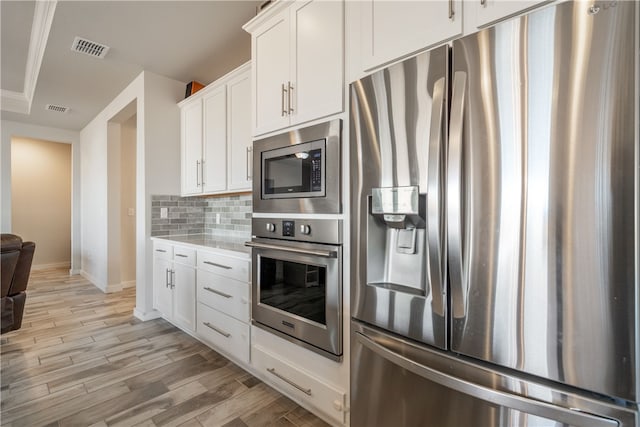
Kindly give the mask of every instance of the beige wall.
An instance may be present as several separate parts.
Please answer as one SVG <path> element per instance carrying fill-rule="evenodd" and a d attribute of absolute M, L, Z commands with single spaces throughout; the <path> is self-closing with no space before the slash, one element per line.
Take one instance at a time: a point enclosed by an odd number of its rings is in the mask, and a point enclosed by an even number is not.
<path fill-rule="evenodd" d="M 19 235 L 25 240 L 35 241 L 36 245 L 33 266 L 53 265 L 69 266 L 71 255 L 71 145 L 69 144 L 14 137 L 11 141 L 11 187 L 12 233 Z"/>
<path fill-rule="evenodd" d="M 135 215 L 136 199 L 136 129 L 137 116 L 135 115 L 121 125 L 121 158 L 120 162 L 121 172 L 121 204 L 121 282 L 127 282 L 135 281 L 136 275 L 136 219 Z"/>

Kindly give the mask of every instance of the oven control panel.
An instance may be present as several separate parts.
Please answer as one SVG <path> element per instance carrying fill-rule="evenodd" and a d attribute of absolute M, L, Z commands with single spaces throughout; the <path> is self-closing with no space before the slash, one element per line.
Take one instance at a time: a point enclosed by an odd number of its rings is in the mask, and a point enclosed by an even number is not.
<path fill-rule="evenodd" d="M 252 235 L 256 237 L 265 237 L 279 239 L 336 244 L 342 244 L 342 221 L 331 219 L 295 219 L 267 218 L 252 218 Z"/>

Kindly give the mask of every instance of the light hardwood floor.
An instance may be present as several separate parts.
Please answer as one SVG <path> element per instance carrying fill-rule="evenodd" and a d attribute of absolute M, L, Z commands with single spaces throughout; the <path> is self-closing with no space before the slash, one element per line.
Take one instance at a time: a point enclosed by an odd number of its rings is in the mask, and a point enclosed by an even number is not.
<path fill-rule="evenodd" d="M 162 319 L 142 322 L 131 316 L 135 301 L 134 287 L 112 294 L 104 294 L 80 276 L 69 276 L 65 270 L 32 271 L 22 329 L 1 336 L 1 402 L 0 425 L 5 426 L 218 426 L 234 427 L 255 426 L 288 426 L 311 427 L 327 425 L 310 413 L 204 345 Z"/>

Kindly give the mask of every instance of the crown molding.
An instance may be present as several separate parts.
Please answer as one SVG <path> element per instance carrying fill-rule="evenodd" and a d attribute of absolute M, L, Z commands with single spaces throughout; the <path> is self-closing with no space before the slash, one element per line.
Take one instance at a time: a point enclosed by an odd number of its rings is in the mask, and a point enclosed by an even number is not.
<path fill-rule="evenodd" d="M 257 14 L 257 15 L 244 25 L 242 27 L 247 33 L 252 33 L 266 22 L 268 22 L 271 18 L 285 10 L 293 4 L 295 0 L 275 0 L 275 1 Z"/>
<path fill-rule="evenodd" d="M 1 110 L 15 112 L 25 114 L 29 114 L 41 66 L 55 11 L 57 4 L 57 0 L 49 0 L 45 1 L 36 1 L 35 6 L 25 73 L 23 93 L 1 90 Z"/>
<path fill-rule="evenodd" d="M 18 92 L 5 90 L 1 90 L 0 104 L 3 111 L 19 113 L 24 114 L 29 114 L 30 110 L 30 101 L 23 92 Z"/>

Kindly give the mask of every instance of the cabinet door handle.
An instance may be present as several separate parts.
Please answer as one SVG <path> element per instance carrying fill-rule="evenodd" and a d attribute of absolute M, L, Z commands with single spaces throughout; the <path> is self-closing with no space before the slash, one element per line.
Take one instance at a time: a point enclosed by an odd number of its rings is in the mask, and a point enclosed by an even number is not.
<path fill-rule="evenodd" d="M 202 159 L 201 164 L 200 173 L 200 177 L 202 186 L 206 185 L 205 184 L 204 175 L 204 167 L 205 161 L 206 160 Z"/>
<path fill-rule="evenodd" d="M 312 393 L 311 389 L 302 387 L 291 380 L 276 372 L 275 368 L 267 368 L 267 371 L 278 378 L 299 390 L 306 394 L 310 396 L 312 395 Z"/>
<path fill-rule="evenodd" d="M 225 269 L 232 269 L 232 267 L 208 261 L 203 261 L 203 263 L 209 265 Z"/>
<path fill-rule="evenodd" d="M 288 81 L 288 110 L 289 114 L 293 113 L 294 111 L 292 104 L 293 100 L 293 89 L 294 89 L 290 81 Z"/>
<path fill-rule="evenodd" d="M 480 2 L 481 6 L 485 6 L 486 4 L 486 0 L 480 0 Z"/>
<path fill-rule="evenodd" d="M 204 287 L 204 290 L 206 290 L 213 293 L 228 299 L 233 297 L 232 296 L 232 295 L 227 294 L 214 289 L 209 287 Z"/>
<path fill-rule="evenodd" d="M 215 327 L 208 322 L 203 322 L 203 326 L 204 325 L 209 328 L 221 335 L 227 338 L 231 337 L 231 334 L 223 331 Z"/>
<path fill-rule="evenodd" d="M 247 168 L 246 177 L 247 181 L 251 181 L 252 179 L 252 175 L 253 159 L 252 152 L 253 148 L 254 147 L 250 146 L 246 148 L 246 164 Z"/>
<path fill-rule="evenodd" d="M 188 255 L 176 253 L 176 256 L 179 257 L 187 258 L 188 256 Z"/>
<path fill-rule="evenodd" d="M 159 252 L 166 253 L 167 251 L 163 249 L 156 249 L 156 252 Z"/>
<path fill-rule="evenodd" d="M 285 93 L 289 92 L 288 91 L 285 87 L 285 85 L 286 84 L 282 83 L 281 88 L 281 117 L 283 117 L 287 114 L 287 110 L 285 107 Z"/>
<path fill-rule="evenodd" d="M 165 270 L 165 283 L 166 281 L 165 287 L 167 287 L 168 288 L 170 284 L 170 280 L 169 275 L 170 270 L 168 268 L 166 269 Z"/>
<path fill-rule="evenodd" d="M 170 272 L 170 285 L 171 289 L 174 289 L 175 287 L 175 270 L 171 269 Z"/>
<path fill-rule="evenodd" d="M 452 20 L 454 19 L 455 11 L 454 13 L 453 2 L 455 0 L 449 0 L 449 19 Z"/>
<path fill-rule="evenodd" d="M 200 161 L 198 160 L 197 159 L 196 164 L 197 168 L 196 169 L 197 187 L 201 186 L 200 185 Z"/>

